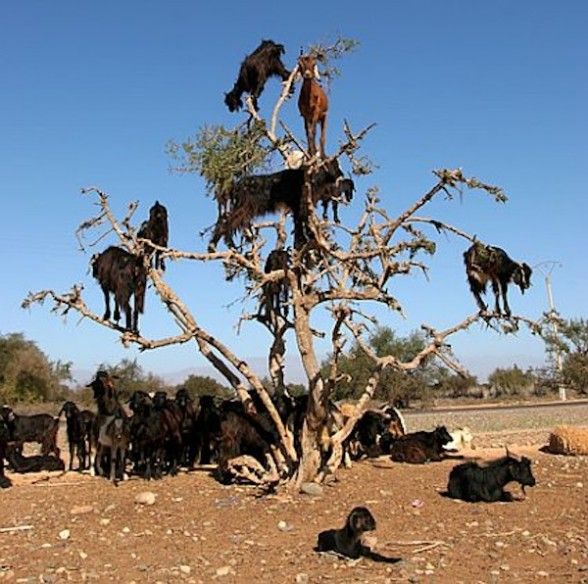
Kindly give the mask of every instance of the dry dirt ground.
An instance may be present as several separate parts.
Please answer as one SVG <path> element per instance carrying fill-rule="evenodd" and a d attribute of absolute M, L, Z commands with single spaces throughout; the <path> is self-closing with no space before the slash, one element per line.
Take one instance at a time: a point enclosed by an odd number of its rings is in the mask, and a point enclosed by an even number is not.
<path fill-rule="evenodd" d="M 467 504 L 442 497 L 450 470 L 459 460 L 419 466 L 398 465 L 385 458 L 357 463 L 349 470 L 340 470 L 337 483 L 325 487 L 321 496 L 279 494 L 261 497 L 253 488 L 219 485 L 204 469 L 155 482 L 132 479 L 116 487 L 101 479 L 75 473 L 45 475 L 12 476 L 16 486 L 0 493 L 0 527 L 31 526 L 26 530 L 0 533 L 0 582 L 172 582 L 267 583 L 296 582 L 588 582 L 588 457 L 559 457 L 539 451 L 547 432 L 541 412 L 538 425 L 520 423 L 519 433 L 508 416 L 507 430 L 496 429 L 479 434 L 479 447 L 463 453 L 466 458 L 492 458 L 502 455 L 503 449 L 485 447 L 497 442 L 509 442 L 517 452 L 532 457 L 538 486 L 527 489 L 527 499 L 511 503 Z M 355 562 L 313 552 L 318 531 L 341 526 L 351 507 L 367 505 L 378 521 L 376 551 L 403 560 L 395 564 L 379 564 L 365 559 Z M 468 420 L 475 431 L 491 424 L 483 414 L 470 414 Z M 148 490 L 156 494 L 154 506 L 136 504 L 136 494 Z M 587 406 L 569 411 L 573 422 L 580 415 L 586 425 Z M 428 425 L 424 418 L 409 417 L 409 426 Z M 511 489 L 518 496 L 518 486 Z"/>

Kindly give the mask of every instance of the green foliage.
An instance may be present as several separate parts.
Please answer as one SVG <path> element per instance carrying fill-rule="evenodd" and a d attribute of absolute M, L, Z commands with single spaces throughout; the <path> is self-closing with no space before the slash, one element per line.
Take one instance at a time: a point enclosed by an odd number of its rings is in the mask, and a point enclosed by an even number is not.
<path fill-rule="evenodd" d="M 268 157 L 271 151 L 269 147 L 263 145 L 265 127 L 263 123 L 255 122 L 249 126 L 233 129 L 228 129 L 221 125 L 204 126 L 200 129 L 193 141 L 189 140 L 179 144 L 172 141 L 168 143 L 167 149 L 168 153 L 179 165 L 176 170 L 183 172 L 200 174 L 206 182 L 207 188 L 210 193 L 222 193 L 230 187 L 233 181 L 246 174 L 250 174 L 254 171 L 266 167 Z"/>
<path fill-rule="evenodd" d="M 194 399 L 203 395 L 210 395 L 224 399 L 233 396 L 233 392 L 214 379 L 208 376 L 190 375 L 185 381 L 175 388 L 178 389 L 184 387 Z"/>
<path fill-rule="evenodd" d="M 583 394 L 588 393 L 588 321 L 582 318 L 576 319 L 562 319 L 557 314 L 553 314 L 548 317 L 556 320 L 557 334 L 553 332 L 549 333 L 545 336 L 548 354 L 551 358 L 550 366 L 553 372 L 553 376 L 561 383 Z M 561 372 L 557 371 L 556 362 L 556 356 L 558 352 L 563 355 L 563 364 Z"/>
<path fill-rule="evenodd" d="M 429 397 L 430 388 L 437 382 L 444 368 L 432 363 L 425 363 L 419 369 L 408 372 L 398 371 L 388 368 L 383 371 L 374 395 L 375 398 L 389 402 L 398 401 L 407 407 L 412 400 L 423 400 Z M 372 362 L 356 343 L 348 354 L 340 359 L 339 370 L 343 377 L 337 384 L 332 397 L 336 400 L 343 399 L 358 399 L 364 390 L 373 368 Z M 388 327 L 379 327 L 369 340 L 370 346 L 379 357 L 391 355 L 404 362 L 412 360 L 425 346 L 425 338 L 421 332 L 414 331 L 406 337 L 398 337 L 394 331 Z M 328 369 L 328 358 L 323 364 L 323 375 L 327 375 Z"/>
<path fill-rule="evenodd" d="M 319 43 L 311 46 L 308 52 L 316 57 L 317 61 L 321 64 L 321 76 L 326 78 L 330 82 L 333 78 L 341 75 L 340 69 L 331 63 L 336 60 L 341 58 L 350 52 L 352 52 L 360 45 L 359 41 L 348 38 L 339 38 L 332 44 L 327 44 Z"/>
<path fill-rule="evenodd" d="M 28 403 L 60 400 L 67 390 L 64 382 L 71 381 L 71 364 L 59 361 L 52 363 L 33 341 L 27 340 L 22 333 L 13 333 L 0 336 L 0 401 L 4 403 Z"/>
<path fill-rule="evenodd" d="M 479 386 L 476 376 L 470 375 L 465 376 L 456 374 L 447 369 L 439 368 L 439 378 L 435 386 L 435 395 L 441 397 L 453 398 L 470 397 L 482 397 L 482 392 Z"/>
<path fill-rule="evenodd" d="M 488 382 L 497 397 L 506 396 L 515 396 L 520 395 L 527 396 L 535 392 L 535 388 L 537 380 L 535 373 L 530 368 L 526 371 L 521 370 L 516 364 L 509 368 L 497 368 L 488 378 Z"/>

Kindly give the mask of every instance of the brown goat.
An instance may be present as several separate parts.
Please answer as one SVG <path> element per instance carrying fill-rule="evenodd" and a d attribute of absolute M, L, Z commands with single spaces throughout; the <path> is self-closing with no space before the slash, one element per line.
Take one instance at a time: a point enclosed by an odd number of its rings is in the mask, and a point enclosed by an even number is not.
<path fill-rule="evenodd" d="M 144 267 L 142 258 L 134 255 L 121 248 L 115 246 L 111 246 L 102 252 L 93 256 L 91 264 L 93 276 L 99 283 L 104 294 L 105 306 L 104 320 L 109 320 L 111 315 L 110 308 L 110 294 L 113 294 L 115 303 L 114 318 L 117 323 L 120 319 L 120 308 L 125 311 L 126 329 L 138 332 L 138 314 L 143 313 L 146 284 L 146 271 Z M 134 308 L 131 313 L 130 300 L 131 296 L 134 296 Z"/>
<path fill-rule="evenodd" d="M 325 158 L 326 126 L 327 121 L 328 99 L 326 94 L 315 78 L 316 64 L 316 57 L 312 55 L 303 55 L 299 57 L 298 65 L 303 81 L 298 101 L 298 105 L 299 111 L 304 120 L 309 152 L 313 156 L 316 152 L 316 129 L 318 123 L 321 127 L 320 150 L 321 157 Z"/>

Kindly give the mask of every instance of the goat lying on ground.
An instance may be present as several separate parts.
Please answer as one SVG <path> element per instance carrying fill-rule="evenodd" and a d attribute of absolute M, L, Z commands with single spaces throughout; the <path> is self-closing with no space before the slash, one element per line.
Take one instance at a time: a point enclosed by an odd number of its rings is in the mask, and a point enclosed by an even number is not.
<path fill-rule="evenodd" d="M 507 450 L 507 456 L 483 465 L 473 462 L 456 465 L 450 472 L 446 496 L 470 502 L 480 502 L 513 501 L 512 495 L 504 490 L 505 485 L 513 481 L 517 482 L 522 485 L 523 495 L 525 486 L 535 486 L 536 482 L 531 469 L 531 460 L 525 457 L 520 458 L 513 455 Z"/>
<path fill-rule="evenodd" d="M 93 276 L 99 283 L 103 291 L 105 303 L 105 312 L 103 318 L 106 320 L 110 319 L 110 293 L 114 295 L 114 320 L 118 323 L 120 319 L 120 309 L 124 310 L 127 330 L 138 331 L 138 314 L 143 313 L 146 284 L 146 274 L 142 258 L 134 255 L 116 246 L 110 246 L 104 251 L 93 256 L 91 263 Z M 130 301 L 132 295 L 134 298 L 134 307 L 131 313 Z"/>
<path fill-rule="evenodd" d="M 319 533 L 317 544 L 315 550 L 321 552 L 334 552 L 347 558 L 356 559 L 364 557 L 380 562 L 395 563 L 399 561 L 399 558 L 390 558 L 380 555 L 361 543 L 361 538 L 363 533 L 376 530 L 376 523 L 375 519 L 369 510 L 365 507 L 356 507 L 351 512 L 347 518 L 345 525 L 342 529 L 331 529 Z"/>
<path fill-rule="evenodd" d="M 272 76 L 278 76 L 285 82 L 291 74 L 284 66 L 281 60 L 281 55 L 285 52 L 283 44 L 278 44 L 271 40 L 263 40 L 255 50 L 245 58 L 240 67 L 238 77 L 231 91 L 225 94 L 225 103 L 231 112 L 241 109 L 243 105 L 241 95 L 245 92 L 250 93 L 254 109 L 258 110 L 257 100 L 263 91 L 267 79 Z"/>
<path fill-rule="evenodd" d="M 321 127 L 320 148 L 321 157 L 325 158 L 326 129 L 328 105 L 328 99 L 325 92 L 315 78 L 316 72 L 316 57 L 312 55 L 300 56 L 298 62 L 298 67 L 303 80 L 298 102 L 299 111 L 304 120 L 309 152 L 312 157 L 316 152 L 316 128 L 319 123 Z"/>
<path fill-rule="evenodd" d="M 148 221 L 144 222 L 141 226 L 137 234 L 137 238 L 144 238 L 161 247 L 168 247 L 168 216 L 166 207 L 160 204 L 157 200 L 154 205 L 150 208 Z M 155 269 L 165 270 L 165 266 L 160 251 L 155 250 L 154 255 L 154 265 Z"/>
<path fill-rule="evenodd" d="M 441 461 L 445 455 L 444 446 L 453 440 L 448 432 L 446 426 L 441 426 L 430 432 L 423 431 L 407 434 L 391 442 L 390 451 L 391 457 L 393 461 L 415 464 L 422 464 L 431 461 Z"/>
<path fill-rule="evenodd" d="M 471 448 L 472 446 L 473 435 L 471 432 L 470 428 L 466 426 L 462 428 L 458 428 L 450 433 L 453 440 L 444 446 L 445 450 L 449 452 L 454 451 L 454 452 L 464 448 Z"/>
<path fill-rule="evenodd" d="M 94 423 L 95 415 L 88 410 L 80 411 L 76 404 L 70 401 L 65 402 L 60 411 L 58 417 L 63 413 L 65 414 L 66 424 L 66 430 L 69 448 L 70 459 L 69 460 L 69 471 L 73 470 L 73 461 L 77 454 L 79 471 L 89 468 L 91 455 L 92 429 Z"/>
<path fill-rule="evenodd" d="M 223 206 L 226 210 L 219 214 L 209 245 L 209 251 L 214 251 L 219 240 L 223 237 L 227 245 L 234 246 L 233 237 L 237 232 L 242 232 L 250 228 L 253 221 L 268 214 L 275 213 L 281 208 L 289 210 L 293 214 L 295 247 L 299 247 L 306 239 L 306 208 L 303 195 L 306 172 L 311 172 L 309 179 L 312 190 L 312 200 L 315 205 L 320 201 L 330 200 L 343 194 L 348 197 L 353 189 L 353 182 L 349 179 L 343 179 L 343 174 L 337 161 L 333 159 L 325 162 L 312 169 L 305 167 L 297 169 L 286 169 L 272 174 L 247 176 L 235 181 L 227 192 L 217 193 L 217 200 L 230 201 L 229 205 Z"/>
<path fill-rule="evenodd" d="M 26 473 L 46 471 L 65 471 L 65 464 L 61 459 L 48 455 L 36 455 L 24 457 L 17 448 L 8 447 L 6 456 L 14 472 L 19 473 Z"/>
<path fill-rule="evenodd" d="M 353 430 L 346 441 L 346 447 L 349 452 L 352 459 L 357 460 L 363 456 L 372 457 L 377 457 L 384 453 L 389 453 L 389 445 L 394 439 L 403 435 L 402 429 L 398 427 L 399 421 L 396 410 L 390 406 L 391 409 L 386 411 L 367 410 L 357 422 Z"/>
<path fill-rule="evenodd" d="M 6 454 L 7 445 L 9 438 L 9 432 L 8 428 L 6 424 L 2 418 L 0 418 L 0 488 L 8 488 L 12 486 L 12 482 L 9 478 L 5 476 L 4 467 L 4 461 Z"/>
<path fill-rule="evenodd" d="M 58 459 L 60 455 L 60 450 L 57 446 L 57 435 L 59 424 L 59 419 L 48 414 L 22 415 L 18 415 L 8 406 L 3 406 L 0 411 L 0 415 L 6 424 L 9 432 L 9 441 L 17 443 L 17 447 L 20 451 L 24 442 L 36 442 L 41 444 L 41 454 L 46 455 L 53 452 Z"/>
<path fill-rule="evenodd" d="M 512 282 L 519 286 L 522 294 L 530 287 L 531 269 L 526 263 L 519 263 L 512 260 L 503 249 L 497 247 L 485 245 L 476 241 L 464 254 L 464 262 L 466 266 L 466 271 L 470 288 L 481 311 L 487 311 L 487 306 L 481 298 L 481 293 L 485 293 L 487 283 L 490 282 L 495 296 L 495 311 L 499 316 L 501 312 L 499 296 L 502 296 L 504 312 L 505 316 L 510 317 L 511 313 L 507 298 L 508 283 Z"/>

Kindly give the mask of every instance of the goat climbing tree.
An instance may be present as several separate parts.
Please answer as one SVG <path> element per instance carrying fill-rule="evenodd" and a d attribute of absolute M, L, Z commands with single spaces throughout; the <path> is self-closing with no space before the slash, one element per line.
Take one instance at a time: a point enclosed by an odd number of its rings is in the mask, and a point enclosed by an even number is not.
<path fill-rule="evenodd" d="M 314 206 L 312 174 L 327 161 L 309 155 L 293 132 L 280 119 L 296 77 L 295 67 L 266 121 L 247 100 L 248 123 L 231 130 L 218 126 L 203 127 L 195 141 L 171 145 L 171 152 L 180 159 L 184 170 L 196 170 L 202 175 L 219 206 L 219 221 L 228 206 L 237 206 L 239 201 L 222 199 L 232 182 L 280 159 L 289 162 L 303 154 L 305 183 L 303 192 L 307 238 L 302 245 L 293 246 L 289 240 L 289 214 L 260 218 L 241 232 L 235 243 L 215 251 L 190 251 L 155 246 L 137 236 L 138 228 L 132 222 L 138 203 L 132 203 L 126 216 L 118 219 L 111 210 L 108 195 L 96 187 L 83 189 L 85 196 L 96 197 L 100 212 L 80 225 L 77 233 L 79 241 L 89 230 L 110 231 L 123 249 L 143 257 L 150 283 L 180 332 L 167 338 L 151 338 L 142 332 L 129 331 L 99 316 L 84 302 L 82 286 L 76 285 L 67 293 L 58 293 L 50 289 L 28 294 L 23 306 L 50 301 L 54 312 L 64 314 L 73 311 L 120 336 L 124 346 L 135 345 L 144 351 L 190 342 L 229 383 L 250 414 L 276 437 L 265 464 L 242 456 L 232 469 L 235 475 L 251 482 L 298 485 L 307 481 L 320 481 L 335 472 L 342 462 L 342 445 L 371 399 L 383 369 L 388 368 L 409 372 L 434 357 L 456 371 L 464 373 L 450 349 L 448 338 L 484 319 L 489 325 L 509 332 L 525 322 L 536 330 L 534 322 L 514 315 L 507 319 L 495 314 L 471 314 L 444 330 L 422 324 L 427 339 L 426 346 L 408 363 L 391 356 L 376 355 L 365 338 L 376 323 L 369 308 L 380 304 L 395 314 L 402 314 L 402 301 L 390 292 L 390 284 L 399 276 L 427 270 L 427 258 L 437 250 L 432 235 L 445 233 L 474 242 L 474 237 L 453 225 L 417 214 L 437 196 L 452 200 L 457 192 L 476 189 L 499 201 L 507 200 L 501 189 L 465 175 L 458 169 L 434 170 L 432 186 L 406 209 L 393 216 L 382 205 L 376 187 L 362 194 L 363 209 L 355 225 L 338 225 L 318 217 Z M 241 316 L 240 327 L 254 321 L 268 330 L 272 340 L 267 349 L 269 386 L 225 341 L 199 324 L 198 317 L 152 265 L 145 249 L 155 249 L 176 262 L 222 262 L 227 278 L 241 277 L 244 282 L 244 294 L 258 308 Z M 354 340 L 371 360 L 372 370 L 353 415 L 341 421 L 328 400 L 339 378 L 338 364 L 348 340 Z M 299 352 L 307 380 L 308 398 L 302 425 L 298 427 L 273 398 L 286 392 L 284 378 L 286 348 Z M 357 177 L 370 173 L 370 161 L 360 154 L 361 141 L 373 126 L 354 132 L 346 121 L 342 130 L 342 143 L 329 158 L 343 161 Z M 330 47 L 316 46 L 311 49 L 325 66 L 351 46 L 340 42 Z M 286 267 L 265 272 L 265 259 L 273 249 L 290 250 Z M 287 310 L 268 301 L 266 292 L 280 281 L 288 292 Z M 316 340 L 327 338 L 331 344 L 328 369 L 321 367 Z M 330 315 L 330 325 L 319 331 L 312 327 L 313 315 L 320 310 Z"/>

